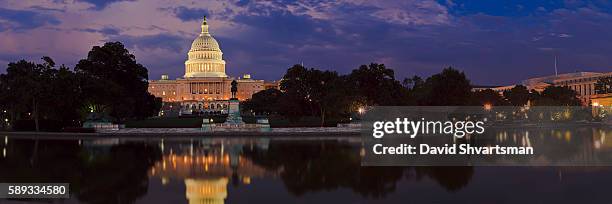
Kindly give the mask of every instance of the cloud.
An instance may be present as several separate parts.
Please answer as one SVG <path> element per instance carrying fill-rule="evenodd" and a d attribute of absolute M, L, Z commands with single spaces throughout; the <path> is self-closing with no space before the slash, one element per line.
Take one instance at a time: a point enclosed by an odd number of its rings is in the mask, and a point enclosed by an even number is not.
<path fill-rule="evenodd" d="M 558 50 L 556 48 L 546 47 L 537 48 L 540 50 L 543 51 L 553 51 Z"/>
<path fill-rule="evenodd" d="M 184 70 L 183 63 L 192 40 L 198 35 L 202 16 L 207 15 L 212 32 L 223 50 L 229 74 L 235 76 L 246 72 L 265 79 L 278 79 L 285 69 L 293 64 L 303 62 L 308 66 L 347 72 L 361 64 L 382 62 L 395 69 L 398 78 L 416 74 L 424 76 L 437 72 L 445 66 L 452 65 L 462 69 L 478 83 L 510 83 L 528 76 L 547 74 L 539 68 L 549 65 L 552 50 L 574 67 L 600 66 L 612 63 L 604 57 L 612 54 L 612 46 L 607 33 L 612 32 L 612 18 L 609 11 L 597 4 L 592 4 L 569 7 L 562 3 L 541 4 L 537 2 L 521 2 L 522 10 L 518 10 L 515 2 L 476 2 L 460 0 L 447 1 L 421 0 L 383 1 L 355 0 L 323 1 L 251 1 L 247 0 L 233 1 L 144 0 L 122 1 L 100 1 L 50 0 L 30 1 L 4 0 L 0 5 L 0 17 L 0 62 L 8 62 L 20 57 L 36 60 L 43 55 L 51 55 L 58 63 L 73 64 L 85 56 L 92 46 L 101 45 L 107 41 L 122 41 L 136 56 L 138 61 L 148 67 L 152 77 L 167 72 L 173 77 L 181 76 Z"/>
<path fill-rule="evenodd" d="M 147 50 L 162 49 L 175 52 L 186 51 L 183 48 L 190 46 L 189 39 L 186 39 L 180 36 L 167 34 L 155 34 L 157 35 L 137 36 L 118 36 L 109 38 L 110 41 L 119 41 L 125 44 L 129 48 L 138 48 L 146 52 Z"/>
<path fill-rule="evenodd" d="M 104 8 L 108 5 L 116 2 L 127 1 L 131 1 L 129 0 L 81 0 L 81 1 L 89 3 L 94 5 L 93 9 L 100 10 Z"/>
<path fill-rule="evenodd" d="M 572 35 L 563 33 L 559 34 L 558 33 L 558 37 L 563 38 L 568 38 L 572 37 Z"/>
<path fill-rule="evenodd" d="M 77 29 L 77 31 L 81 31 L 93 33 L 99 33 L 105 36 L 112 36 L 119 35 L 120 33 L 120 29 L 112 27 L 102 27 L 104 28 L 97 29 L 89 28 L 81 29 Z"/>
<path fill-rule="evenodd" d="M 182 7 L 183 6 L 174 9 L 175 16 L 179 18 L 184 21 L 198 20 L 202 20 L 204 15 L 205 16 L 211 17 L 207 9 L 192 8 Z"/>
<path fill-rule="evenodd" d="M 16 10 L 10 9 L 0 8 L 0 31 L 11 30 L 24 30 L 36 28 L 48 24 L 53 25 L 57 25 L 61 23 L 60 21 L 52 16 L 38 13 L 32 11 Z"/>

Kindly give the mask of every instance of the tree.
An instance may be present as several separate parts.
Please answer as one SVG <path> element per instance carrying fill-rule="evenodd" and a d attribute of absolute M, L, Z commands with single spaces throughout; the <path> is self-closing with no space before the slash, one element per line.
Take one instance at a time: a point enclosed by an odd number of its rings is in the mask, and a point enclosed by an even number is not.
<path fill-rule="evenodd" d="M 478 105 L 483 105 L 487 104 L 495 106 L 502 106 L 507 105 L 507 102 L 498 92 L 491 89 L 488 89 L 479 91 L 473 93 L 475 101 Z"/>
<path fill-rule="evenodd" d="M 7 69 L 7 73 L 0 76 L 0 89 L 3 106 L 10 111 L 13 119 L 21 119 L 21 115 L 29 115 L 34 121 L 35 130 L 40 131 L 40 119 L 58 121 L 62 126 L 73 125 L 80 119 L 79 109 L 83 106 L 80 99 L 80 89 L 75 74 L 63 65 L 56 69 L 54 61 L 49 57 L 44 56 L 42 59 L 45 63 L 39 64 L 22 60 L 14 63 L 10 63 Z"/>
<path fill-rule="evenodd" d="M 147 91 L 148 85 L 148 71 L 144 66 L 136 62 L 135 56 L 130 53 L 120 42 L 108 42 L 101 47 L 95 45 L 88 54 L 87 58 L 79 61 L 75 68 L 76 73 L 81 78 L 85 101 L 91 112 L 107 113 L 121 121 L 130 118 L 141 118 L 156 115 L 161 107 L 161 100 L 157 99 Z"/>
<path fill-rule="evenodd" d="M 400 82 L 395 79 L 394 72 L 392 69 L 388 69 L 384 64 L 371 63 L 370 65 L 362 65 L 357 69 L 353 70 L 348 77 L 347 80 L 355 90 L 354 95 L 361 96 L 366 100 L 366 105 L 372 106 L 373 105 L 404 105 L 406 101 L 406 93 L 405 89 Z"/>
<path fill-rule="evenodd" d="M 325 125 L 326 116 L 334 116 L 341 115 L 347 112 L 349 106 L 351 94 L 348 86 L 344 77 L 339 76 L 337 72 L 327 71 L 323 71 L 312 68 L 308 69 L 300 65 L 295 65 L 287 71 L 281 83 L 281 89 L 284 93 L 280 103 L 284 108 L 289 116 L 300 116 L 304 115 L 319 116 L 321 120 L 321 125 Z"/>
<path fill-rule="evenodd" d="M 470 82 L 466 77 L 464 73 L 450 67 L 448 67 L 440 73 L 427 78 L 425 82 L 422 86 L 412 90 L 412 95 L 416 97 L 417 103 L 419 105 L 442 106 L 464 105 L 468 105 L 472 102 L 471 95 L 471 87 Z"/>
<path fill-rule="evenodd" d="M 282 80 L 280 84 L 280 88 L 284 93 L 285 97 L 283 97 L 284 104 L 291 106 L 286 113 L 290 118 L 296 118 L 309 113 L 312 115 L 313 111 L 310 103 L 307 102 L 311 100 L 312 91 L 309 85 L 308 70 L 304 67 L 298 64 L 297 64 L 288 69 Z"/>
<path fill-rule="evenodd" d="M 503 96 L 509 101 L 511 105 L 516 106 L 523 106 L 527 104 L 530 98 L 530 93 L 525 86 L 521 85 L 516 85 L 516 86 L 509 90 L 503 92 Z"/>
<path fill-rule="evenodd" d="M 241 103 L 241 109 L 253 112 L 257 114 L 267 114 L 265 115 L 281 113 L 281 108 L 282 104 L 280 102 L 283 96 L 283 92 L 279 90 L 275 89 L 267 89 L 258 92 L 252 95 L 251 99 L 249 99 Z"/>
<path fill-rule="evenodd" d="M 336 116 L 350 112 L 349 108 L 350 100 L 349 88 L 345 82 L 344 77 L 340 77 L 336 72 L 327 71 L 311 70 L 312 77 L 309 78 L 315 79 L 312 84 L 314 92 L 311 98 L 319 110 L 319 115 L 321 119 L 321 127 L 325 124 L 326 115 L 334 115 Z"/>
<path fill-rule="evenodd" d="M 581 105 L 581 100 L 577 97 L 577 93 L 573 90 L 572 90 L 567 87 L 553 86 L 549 86 L 536 97 L 533 103 L 538 106 L 577 106 Z"/>
<path fill-rule="evenodd" d="M 594 86 L 596 95 L 597 94 L 605 94 L 612 93 L 612 76 L 606 76 L 608 77 L 603 77 L 598 79 Z"/>
<path fill-rule="evenodd" d="M 15 115 L 29 112 L 35 123 L 35 130 L 39 132 L 40 128 L 39 120 L 40 116 L 41 104 L 45 104 L 48 100 L 51 93 L 48 85 L 51 83 L 52 68 L 56 64 L 48 57 L 43 57 L 45 64 L 37 64 L 23 60 L 21 60 L 15 63 L 9 63 L 7 70 L 7 73 L 1 76 L 6 94 L 5 99 L 9 103 L 7 105 Z"/>

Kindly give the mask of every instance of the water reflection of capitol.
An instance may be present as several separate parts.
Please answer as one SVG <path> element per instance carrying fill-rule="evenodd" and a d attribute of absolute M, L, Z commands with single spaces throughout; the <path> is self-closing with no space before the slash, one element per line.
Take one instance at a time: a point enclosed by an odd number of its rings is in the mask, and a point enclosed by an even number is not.
<path fill-rule="evenodd" d="M 252 178 L 275 177 L 277 173 L 265 169 L 255 164 L 248 158 L 242 156 L 242 152 L 244 148 L 250 148 L 267 149 L 268 140 L 264 139 L 255 140 L 255 139 L 234 140 L 220 139 L 207 139 L 183 143 L 178 143 L 174 142 L 168 143 L 160 142 L 160 147 L 164 155 L 161 161 L 159 161 L 151 168 L 150 175 L 161 178 L 162 184 L 166 184 L 173 180 L 183 180 L 186 188 L 186 197 L 190 204 L 211 204 L 224 203 L 227 196 L 227 186 L 230 181 L 235 184 L 241 184 L 246 185 L 250 184 Z"/>

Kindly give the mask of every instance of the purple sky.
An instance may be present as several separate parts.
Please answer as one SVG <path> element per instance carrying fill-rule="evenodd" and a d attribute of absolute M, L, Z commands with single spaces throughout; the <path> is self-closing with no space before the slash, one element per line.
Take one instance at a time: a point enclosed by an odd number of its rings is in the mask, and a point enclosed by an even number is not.
<path fill-rule="evenodd" d="M 92 0 L 76 1 L 42 0 L 38 1 L 2 0 L 0 4 L 0 64 L 5 67 L 8 62 L 24 59 L 38 61 L 42 55 L 49 55 L 59 64 L 74 66 L 95 45 L 101 45 L 107 41 L 122 41 L 136 57 L 138 61 L 148 67 L 150 79 L 158 79 L 160 74 L 167 73 L 173 78 L 184 75 L 184 61 L 192 40 L 198 35 L 200 22 L 204 15 L 208 16 L 211 32 L 220 43 L 227 65 L 228 75 L 236 76 L 250 72 L 255 79 L 278 80 L 289 66 L 303 62 L 306 66 L 346 73 L 362 64 L 373 62 L 383 63 L 396 71 L 396 77 L 400 79 L 417 74 L 426 77 L 450 65 L 464 71 L 475 85 L 499 85 L 512 84 L 529 77 L 554 74 L 554 55 L 558 56 L 559 72 L 588 71 L 612 71 L 612 3 L 604 0 L 584 1 L 549 1 L 527 0 L 505 1 L 416 1 L 412 0 L 392 1 L 342 0 L 331 3 L 326 1 L 185 1 L 163 0 L 107 1 Z"/>

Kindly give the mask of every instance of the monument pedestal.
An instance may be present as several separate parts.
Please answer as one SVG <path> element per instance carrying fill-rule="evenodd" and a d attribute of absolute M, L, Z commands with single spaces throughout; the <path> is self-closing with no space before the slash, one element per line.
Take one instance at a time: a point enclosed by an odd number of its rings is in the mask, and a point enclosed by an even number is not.
<path fill-rule="evenodd" d="M 231 125 L 244 125 L 245 123 L 243 121 L 241 116 L 240 115 L 239 100 L 234 98 L 233 98 L 229 100 L 228 116 L 224 124 Z"/>
<path fill-rule="evenodd" d="M 225 122 L 221 124 L 217 124 L 213 123 L 207 119 L 204 120 L 201 130 L 206 132 L 210 131 L 211 132 L 266 132 L 271 130 L 269 123 L 267 119 L 259 119 L 256 124 L 248 124 L 244 123 L 240 115 L 239 100 L 232 98 L 229 102 L 228 115 Z"/>

